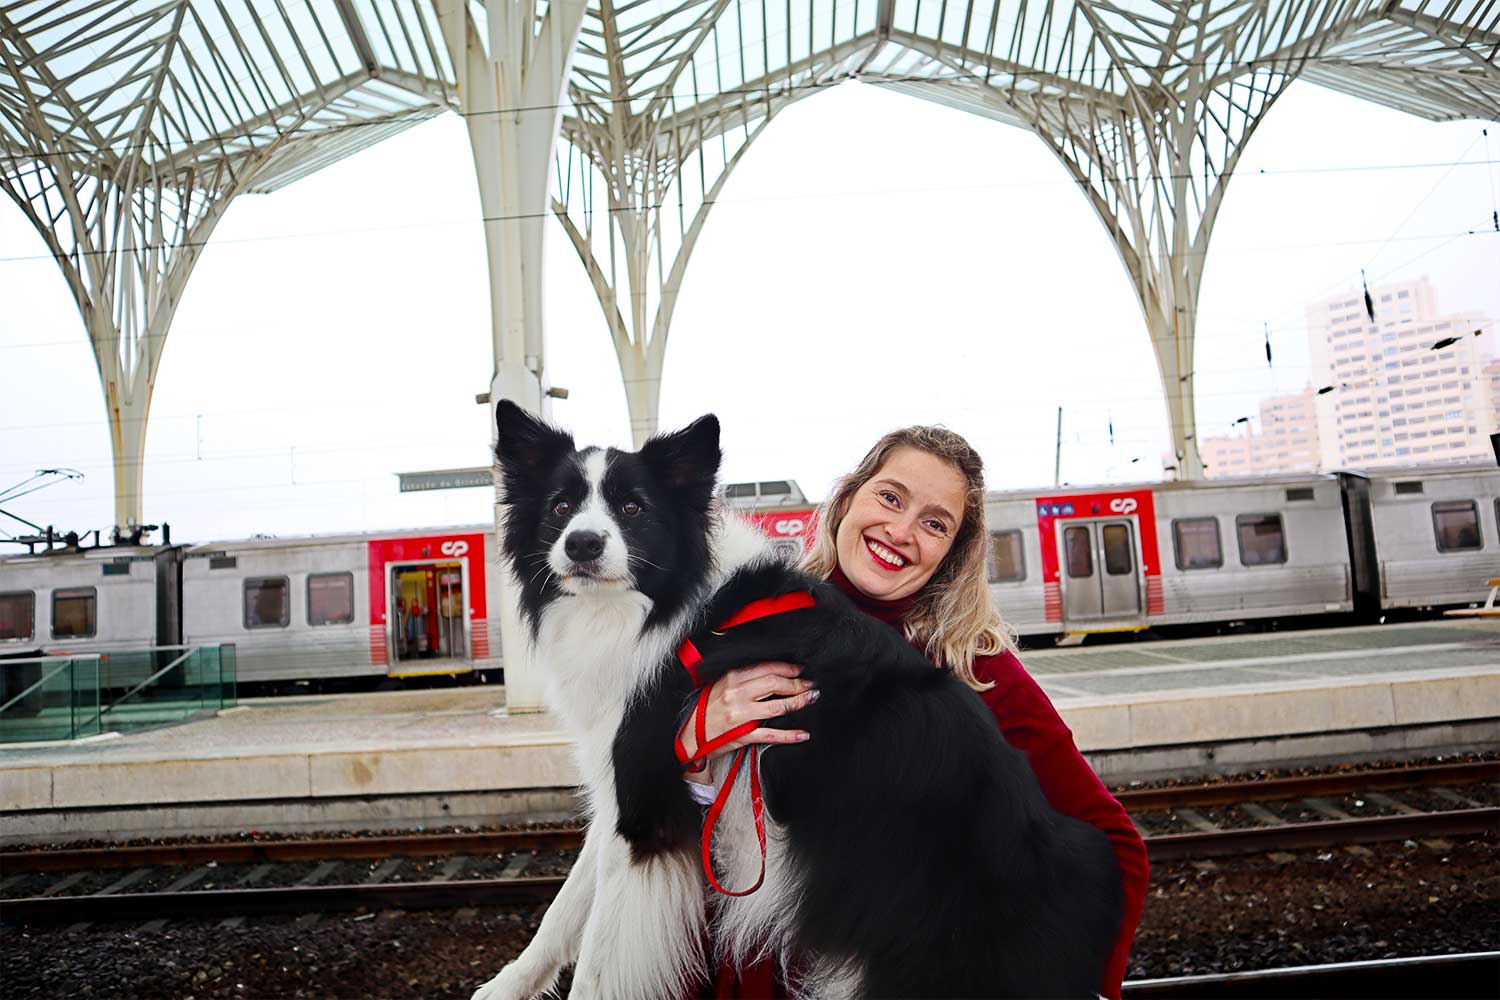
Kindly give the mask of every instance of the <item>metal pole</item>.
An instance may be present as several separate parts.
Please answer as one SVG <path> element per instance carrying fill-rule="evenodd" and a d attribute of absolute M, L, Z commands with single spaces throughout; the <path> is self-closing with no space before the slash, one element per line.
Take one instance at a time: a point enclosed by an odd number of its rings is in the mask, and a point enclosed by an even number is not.
<path fill-rule="evenodd" d="M 1060 487 L 1060 458 L 1061 436 L 1063 408 L 1059 405 L 1057 415 L 1055 455 L 1054 478 L 1054 487 Z"/>

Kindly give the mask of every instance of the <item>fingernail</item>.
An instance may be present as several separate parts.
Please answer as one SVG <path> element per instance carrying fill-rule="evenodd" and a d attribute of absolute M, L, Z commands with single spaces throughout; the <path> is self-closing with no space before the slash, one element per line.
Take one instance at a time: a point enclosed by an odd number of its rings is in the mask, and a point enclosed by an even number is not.
<path fill-rule="evenodd" d="M 820 697 L 821 691 L 815 688 L 810 693 L 808 699 L 810 704 L 817 701 Z"/>
<path fill-rule="evenodd" d="M 797 734 L 795 738 L 797 742 L 807 741 L 810 737 L 810 733 L 803 731 Z"/>

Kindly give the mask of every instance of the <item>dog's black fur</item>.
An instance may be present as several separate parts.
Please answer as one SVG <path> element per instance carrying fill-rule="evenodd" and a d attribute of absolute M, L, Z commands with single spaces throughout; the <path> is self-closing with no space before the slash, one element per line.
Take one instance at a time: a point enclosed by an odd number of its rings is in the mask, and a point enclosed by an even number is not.
<path fill-rule="evenodd" d="M 799 952 L 849 960 L 862 968 L 869 997 L 989 997 L 1090 996 L 1096 993 L 1119 926 L 1122 898 L 1120 874 L 1112 847 L 1099 829 L 1051 810 L 1022 754 L 1005 744 L 988 709 L 964 684 L 933 666 L 888 626 L 861 613 L 835 588 L 773 563 L 738 572 L 708 600 L 692 638 L 705 658 L 697 668 L 706 684 L 733 668 L 773 659 L 798 663 L 822 693 L 819 702 L 768 724 L 809 730 L 813 737 L 803 744 L 771 748 L 763 757 L 766 809 L 786 830 L 801 889 L 794 939 Z M 675 660 L 662 665 L 659 686 L 629 708 L 614 744 L 620 828 L 639 860 L 661 851 L 697 851 L 702 812 L 686 792 L 671 745 L 693 691 L 687 673 Z M 800 590 L 812 591 L 817 606 L 750 622 L 715 636 L 711 628 L 754 599 Z"/>

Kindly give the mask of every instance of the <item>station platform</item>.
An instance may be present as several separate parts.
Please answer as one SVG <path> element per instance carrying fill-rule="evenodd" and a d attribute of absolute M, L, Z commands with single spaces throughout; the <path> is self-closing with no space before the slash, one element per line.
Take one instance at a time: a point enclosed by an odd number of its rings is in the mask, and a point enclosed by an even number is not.
<path fill-rule="evenodd" d="M 549 714 L 508 715 L 502 686 L 252 700 L 209 717 L 154 730 L 47 745 L 13 744 L 0 748 L 0 843 L 351 827 L 372 828 L 566 818 L 575 811 L 575 772 L 566 735 Z M 1085 754 L 1106 781 L 1287 766 L 1318 760 L 1358 760 L 1500 747 L 1500 621 L 1459 620 L 1029 651 L 1022 659 L 1055 703 Z"/>

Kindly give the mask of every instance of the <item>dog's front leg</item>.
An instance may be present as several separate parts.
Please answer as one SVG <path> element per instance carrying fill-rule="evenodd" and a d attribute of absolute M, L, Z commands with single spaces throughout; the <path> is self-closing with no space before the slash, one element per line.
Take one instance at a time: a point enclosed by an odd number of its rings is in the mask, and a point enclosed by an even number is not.
<path fill-rule="evenodd" d="M 546 912 L 535 936 L 518 957 L 502 969 L 500 973 L 477 989 L 470 1000 L 526 1000 L 551 989 L 562 969 L 577 960 L 584 931 L 594 900 L 597 878 L 598 840 L 615 836 L 612 830 L 600 831 L 597 824 L 591 824 L 585 838 L 584 844 L 562 888 Z"/>
<path fill-rule="evenodd" d="M 706 972 L 703 942 L 705 909 L 703 882 L 692 857 L 681 852 L 662 852 L 640 861 L 633 860 L 628 843 L 617 834 L 601 845 L 597 887 L 574 977 L 571 996 L 580 1000 L 680 1000 L 701 984 Z"/>

